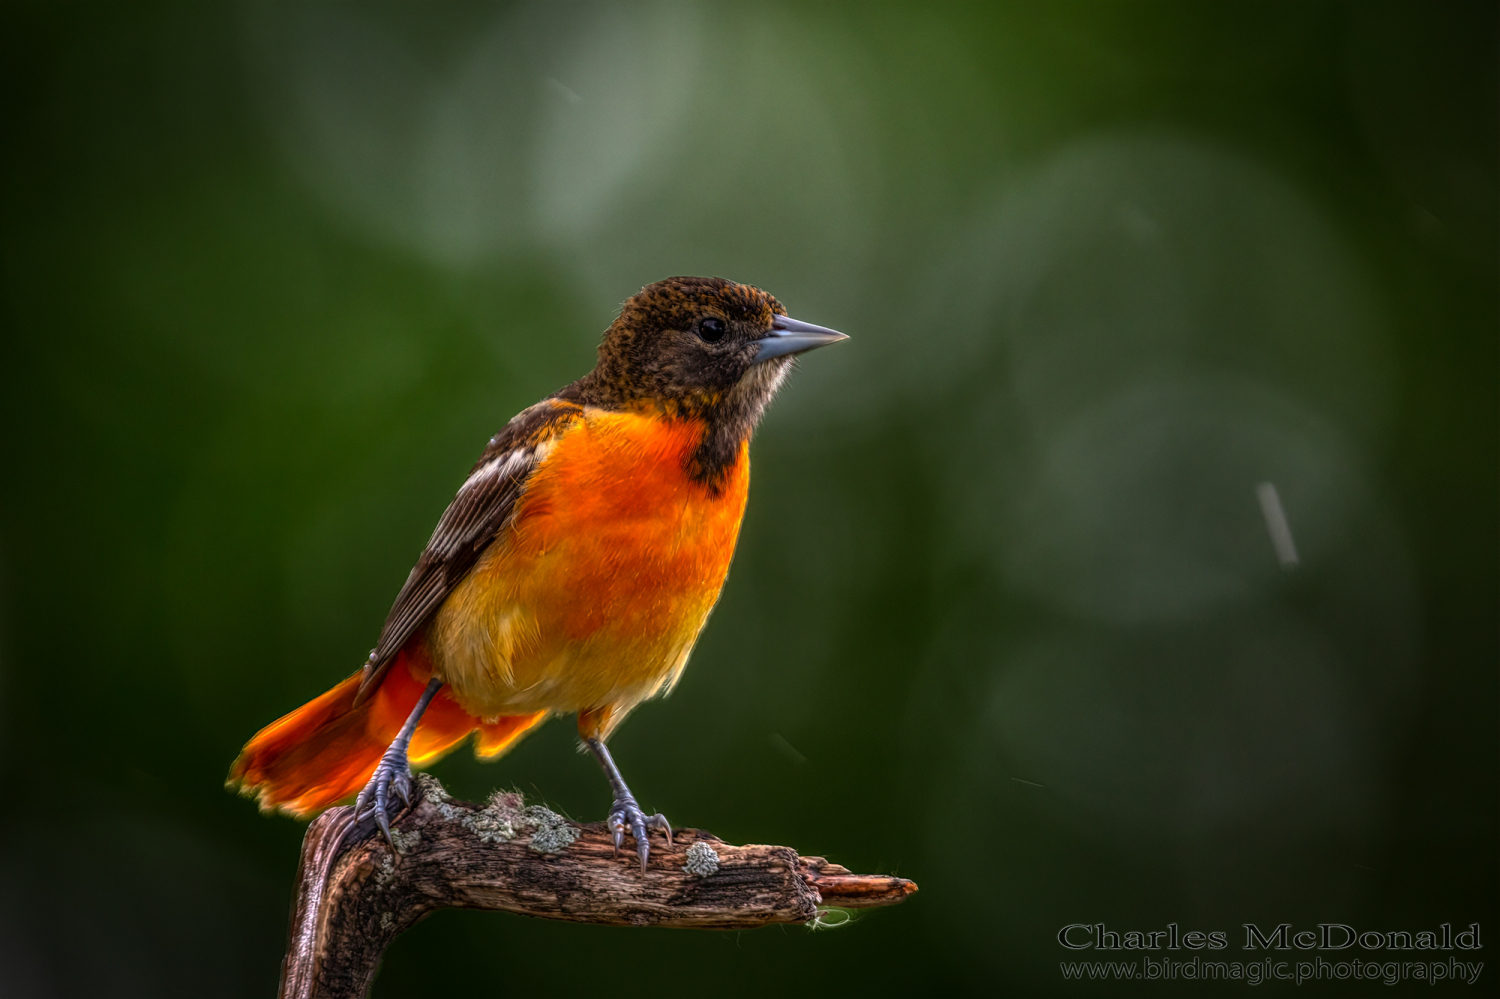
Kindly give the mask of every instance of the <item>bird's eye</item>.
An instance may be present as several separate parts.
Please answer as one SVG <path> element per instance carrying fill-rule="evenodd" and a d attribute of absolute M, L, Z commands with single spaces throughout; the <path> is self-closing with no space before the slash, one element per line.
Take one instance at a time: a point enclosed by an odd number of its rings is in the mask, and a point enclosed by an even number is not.
<path fill-rule="evenodd" d="M 725 324 L 721 319 L 709 317 L 702 320 L 699 325 L 699 335 L 704 341 L 712 343 L 721 340 L 725 333 Z"/>

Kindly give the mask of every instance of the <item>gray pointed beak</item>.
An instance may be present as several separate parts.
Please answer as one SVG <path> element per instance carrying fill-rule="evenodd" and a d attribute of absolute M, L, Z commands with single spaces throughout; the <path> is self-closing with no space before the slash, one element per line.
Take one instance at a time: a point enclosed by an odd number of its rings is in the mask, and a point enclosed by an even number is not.
<path fill-rule="evenodd" d="M 752 342 L 760 345 L 754 363 L 759 363 L 774 358 L 800 353 L 848 339 L 847 335 L 834 330 L 798 321 L 786 316 L 775 316 L 769 335 Z"/>

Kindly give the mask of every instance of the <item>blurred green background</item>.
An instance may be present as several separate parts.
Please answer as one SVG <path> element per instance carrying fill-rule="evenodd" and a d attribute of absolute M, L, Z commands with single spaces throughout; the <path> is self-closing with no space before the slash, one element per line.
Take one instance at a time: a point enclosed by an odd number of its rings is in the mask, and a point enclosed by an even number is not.
<path fill-rule="evenodd" d="M 738 4 L 71 5 L 8 3 L 0 17 L 6 116 L 0 508 L 0 751 L 7 788 L 0 837 L 0 978 L 5 996 L 269 996 L 276 984 L 302 824 L 260 814 L 220 785 L 245 738 L 357 667 L 432 525 L 486 439 L 516 411 L 583 373 L 621 300 L 667 274 L 717 274 L 766 287 L 797 316 L 855 337 L 806 361 L 760 430 L 748 518 L 724 597 L 675 696 L 640 708 L 613 743 L 645 805 L 734 841 L 773 842 L 919 880 L 921 895 L 832 933 L 785 927 L 739 934 L 620 930 L 443 911 L 395 944 L 376 996 L 672 994 L 1099 994 L 1123 987 L 1061 981 L 1059 927 L 1226 929 L 1237 958 L 1244 922 L 1411 930 L 1481 921 L 1493 945 L 1497 911 L 1497 8 L 1493 3 L 856 5 Z M 609 796 L 567 721 L 554 721 L 496 765 L 458 753 L 435 770 L 460 795 L 513 785 L 584 821 L 602 818 Z M 1276 487 L 1298 560 L 1280 563 L 1256 489 Z M 1318 994 L 1368 994 L 1368 983 L 1320 983 Z M 1470 994 L 1496 994 L 1494 968 Z"/>

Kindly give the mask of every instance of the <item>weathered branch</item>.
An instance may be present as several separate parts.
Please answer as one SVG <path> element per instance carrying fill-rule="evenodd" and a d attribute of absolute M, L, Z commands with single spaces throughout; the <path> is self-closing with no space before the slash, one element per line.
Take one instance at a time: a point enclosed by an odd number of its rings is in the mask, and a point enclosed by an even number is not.
<path fill-rule="evenodd" d="M 350 807 L 333 808 L 314 821 L 306 833 L 295 889 L 289 947 L 283 964 L 281 999 L 349 999 L 365 995 L 383 952 L 396 936 L 433 911 L 448 907 L 501 910 L 539 917 L 605 924 L 739 930 L 774 923 L 805 923 L 817 918 L 821 906 L 857 908 L 895 904 L 916 890 L 916 884 L 893 876 L 856 875 L 819 857 L 803 857 L 782 846 L 731 846 L 698 829 L 677 829 L 671 848 L 654 834 L 649 869 L 643 874 L 629 848 L 616 856 L 609 835 L 600 822 L 579 826 L 539 806 L 525 806 L 519 794 L 496 794 L 485 807 L 448 799 L 435 779 L 419 774 L 415 805 L 398 817 L 392 831 L 400 852 L 356 824 Z"/>

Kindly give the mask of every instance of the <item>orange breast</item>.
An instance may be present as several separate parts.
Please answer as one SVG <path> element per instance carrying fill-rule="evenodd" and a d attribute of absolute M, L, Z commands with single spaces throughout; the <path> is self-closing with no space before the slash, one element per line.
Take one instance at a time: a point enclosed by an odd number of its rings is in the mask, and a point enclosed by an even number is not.
<path fill-rule="evenodd" d="M 746 444 L 721 489 L 714 492 L 689 478 L 684 466 L 703 435 L 702 425 L 641 415 L 591 410 L 553 445 L 529 482 L 510 533 L 491 548 L 439 611 L 428 636 L 436 673 L 447 681 L 457 702 L 480 717 L 548 710 L 564 712 L 614 705 L 622 712 L 676 679 L 716 600 L 730 565 L 747 496 L 749 471 Z"/>

